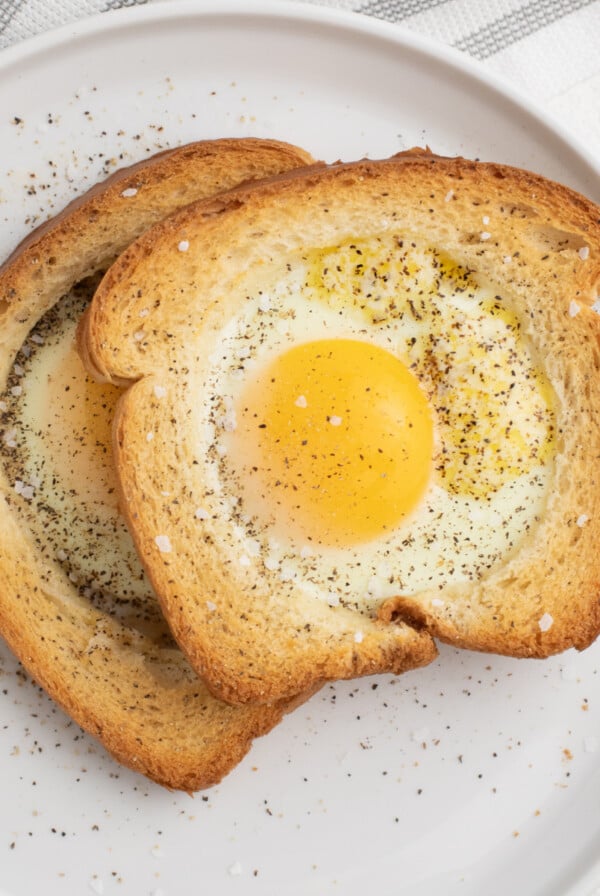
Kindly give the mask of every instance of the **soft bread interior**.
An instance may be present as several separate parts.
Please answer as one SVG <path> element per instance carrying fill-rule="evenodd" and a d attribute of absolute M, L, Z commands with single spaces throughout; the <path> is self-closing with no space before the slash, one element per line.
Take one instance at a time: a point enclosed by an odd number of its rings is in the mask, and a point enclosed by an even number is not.
<path fill-rule="evenodd" d="M 598 209 L 582 197 L 534 175 L 509 168 L 413 153 L 378 163 L 364 162 L 284 177 L 253 192 L 235 191 L 215 202 L 198 205 L 173 218 L 130 247 L 100 285 L 80 336 L 91 369 L 104 380 L 131 384 L 121 404 L 116 423 L 118 467 L 129 524 L 176 637 L 215 692 L 236 702 L 272 698 L 316 677 L 343 677 L 397 667 L 412 649 L 425 658 L 425 641 L 409 640 L 428 633 L 460 646 L 522 656 L 545 656 L 570 646 L 585 647 L 597 636 L 600 620 L 595 544 L 600 531 L 600 493 L 594 470 L 600 422 L 596 398 L 600 375 L 596 302 L 600 277 Z M 340 566 L 321 579 L 314 595 L 307 593 L 302 575 L 285 577 L 271 568 L 252 508 L 230 495 L 238 510 L 235 528 L 215 498 L 215 456 L 211 465 L 204 431 L 212 426 L 228 427 L 227 407 L 220 423 L 199 415 L 198 407 L 222 396 L 211 376 L 233 324 L 253 300 L 263 315 L 280 276 L 304 258 L 383 239 L 395 242 L 398 252 L 419 243 L 444 256 L 498 300 L 498 312 L 518 334 L 514 349 L 531 353 L 531 378 L 540 373 L 540 414 L 552 421 L 539 442 L 539 455 L 547 455 L 539 505 L 527 506 L 508 547 L 470 576 L 411 588 L 410 578 L 379 600 L 329 599 Z M 350 277 L 347 292 L 366 308 L 372 298 Z M 304 308 L 311 277 L 296 281 L 297 302 Z M 413 278 L 415 308 L 429 297 Z"/>

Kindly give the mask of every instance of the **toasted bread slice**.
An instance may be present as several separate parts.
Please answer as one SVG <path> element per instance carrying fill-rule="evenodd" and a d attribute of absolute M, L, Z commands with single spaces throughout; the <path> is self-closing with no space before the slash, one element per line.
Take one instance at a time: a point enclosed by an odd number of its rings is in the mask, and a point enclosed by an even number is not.
<path fill-rule="evenodd" d="M 268 731 L 297 700 L 261 707 L 233 708 L 216 701 L 195 674 L 172 639 L 118 512 L 111 462 L 109 417 L 117 390 L 99 390 L 88 380 L 75 349 L 75 326 L 90 287 L 87 283 L 70 295 L 73 285 L 104 267 L 144 228 L 185 203 L 246 180 L 273 174 L 311 161 L 305 151 L 269 140 L 225 140 L 190 144 L 120 171 L 82 197 L 26 239 L 0 270 L 2 398 L 0 532 L 0 632 L 28 671 L 67 712 L 121 763 L 168 787 L 192 791 L 215 784 L 247 753 L 253 738 Z"/>
<path fill-rule="evenodd" d="M 176 639 L 215 694 L 232 703 L 280 699 L 322 680 L 414 667 L 433 657 L 432 636 L 462 647 L 520 656 L 543 657 L 572 646 L 585 648 L 600 628 L 598 541 L 600 530 L 600 491 L 596 469 L 600 427 L 599 208 L 580 195 L 526 171 L 414 151 L 385 161 L 365 161 L 297 172 L 190 207 L 149 231 L 120 257 L 99 286 L 80 333 L 82 351 L 97 378 L 128 386 L 115 417 L 115 450 L 125 516 Z"/>
<path fill-rule="evenodd" d="M 126 517 L 175 637 L 214 692 L 229 702 L 274 700 L 322 680 L 414 666 L 432 657 L 429 635 L 462 647 L 525 657 L 543 657 L 570 647 L 586 648 L 600 627 L 598 543 L 600 507 L 597 455 L 600 432 L 600 357 L 599 348 L 600 212 L 595 204 L 563 187 L 526 171 L 414 151 L 385 161 L 345 164 L 288 175 L 187 209 L 148 232 L 125 252 L 100 285 L 79 336 L 87 362 L 98 378 L 129 386 L 115 418 L 115 448 Z M 419 389 L 395 385 L 413 376 Z M 409 447 L 393 448 L 408 430 Z M 377 469 L 379 451 L 392 462 Z M 404 455 L 418 461 L 404 473 Z"/>

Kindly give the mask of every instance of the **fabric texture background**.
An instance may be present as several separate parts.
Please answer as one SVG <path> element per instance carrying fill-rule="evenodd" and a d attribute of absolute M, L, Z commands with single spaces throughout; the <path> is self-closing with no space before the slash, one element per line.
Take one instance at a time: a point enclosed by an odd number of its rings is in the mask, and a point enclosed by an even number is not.
<path fill-rule="evenodd" d="M 565 125 L 600 159 L 600 0 L 300 0 L 304 2 L 356 11 L 401 25 L 462 51 L 503 77 Z M 112 9 L 170 0 L 0 0 L 0 49 L 52 28 Z M 248 0 L 248 8 L 252 9 L 252 0 Z"/>

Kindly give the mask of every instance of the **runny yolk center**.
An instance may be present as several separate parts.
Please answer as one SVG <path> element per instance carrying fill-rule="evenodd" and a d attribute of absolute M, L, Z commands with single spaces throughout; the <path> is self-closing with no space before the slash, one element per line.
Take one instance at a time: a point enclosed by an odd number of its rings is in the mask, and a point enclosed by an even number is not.
<path fill-rule="evenodd" d="M 229 456 L 242 484 L 249 514 L 270 518 L 280 528 L 319 543 L 343 546 L 368 541 L 392 529 L 412 511 L 424 492 L 431 472 L 433 447 L 433 421 L 427 399 L 414 376 L 400 360 L 382 348 L 354 339 L 323 339 L 294 346 L 276 358 L 246 385 L 236 409 L 236 429 L 231 435 Z"/>

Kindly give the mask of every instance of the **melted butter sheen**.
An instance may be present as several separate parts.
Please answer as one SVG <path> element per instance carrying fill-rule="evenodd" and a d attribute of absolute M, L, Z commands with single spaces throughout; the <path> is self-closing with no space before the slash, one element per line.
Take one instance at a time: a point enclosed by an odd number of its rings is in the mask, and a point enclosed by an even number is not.
<path fill-rule="evenodd" d="M 517 552 L 543 516 L 555 469 L 555 398 L 534 345 L 525 332 L 513 297 L 417 235 L 385 233 L 368 239 L 306 250 L 273 265 L 268 283 L 263 269 L 257 286 L 250 271 L 240 290 L 245 297 L 236 317 L 228 320 L 210 358 L 211 370 L 201 388 L 208 400 L 198 407 L 199 458 L 205 458 L 206 490 L 199 498 L 207 516 L 229 521 L 230 556 L 258 566 L 293 598 L 295 588 L 333 604 L 344 603 L 369 614 L 385 597 L 443 588 L 454 582 L 476 581 Z M 300 461 L 301 480 L 310 484 L 315 500 L 294 501 L 294 482 L 287 473 L 298 465 L 294 446 L 287 443 L 286 416 L 295 422 L 313 400 L 304 391 L 302 372 L 312 361 L 297 364 L 301 376 L 280 377 L 285 387 L 273 402 L 269 394 L 293 352 L 322 340 L 371 344 L 399 361 L 418 382 L 433 422 L 433 457 L 427 487 L 408 513 L 384 520 L 385 506 L 374 529 L 360 531 L 353 521 L 354 503 L 338 493 L 340 513 L 352 528 L 352 537 L 329 537 L 328 508 L 318 492 L 327 492 L 332 471 L 309 455 Z M 320 398 L 322 416 L 337 416 L 336 437 L 350 436 L 347 444 L 336 447 L 338 459 L 355 453 L 354 436 L 342 427 L 351 394 L 361 393 L 355 381 L 339 403 L 326 404 L 338 386 L 329 384 Z M 389 487 L 379 491 L 373 505 L 401 503 L 403 483 L 390 476 Z M 260 464 L 276 470 L 275 481 L 263 483 Z M 411 450 L 425 459 L 429 451 L 418 438 Z M 275 438 L 268 451 L 260 446 L 270 426 Z M 364 425 L 377 430 L 368 406 L 363 414 Z M 292 501 L 278 499 L 285 482 Z M 252 418 L 266 429 L 251 429 Z M 305 517 L 303 505 L 309 505 L 312 519 Z"/>

